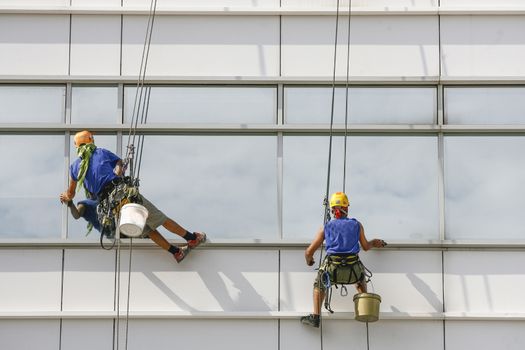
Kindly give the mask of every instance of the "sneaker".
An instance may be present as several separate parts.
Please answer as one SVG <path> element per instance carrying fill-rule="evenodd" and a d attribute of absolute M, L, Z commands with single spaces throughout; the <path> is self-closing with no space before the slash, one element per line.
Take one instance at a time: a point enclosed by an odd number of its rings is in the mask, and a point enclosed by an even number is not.
<path fill-rule="evenodd" d="M 189 250 L 188 246 L 182 246 L 184 247 L 180 247 L 178 252 L 174 254 L 173 254 L 176 261 L 179 263 L 186 257 L 189 252 Z"/>
<path fill-rule="evenodd" d="M 195 232 L 196 238 L 197 239 L 187 241 L 189 249 L 193 249 L 200 245 L 200 244 L 205 242 L 207 237 L 206 238 L 206 234 L 204 233 Z"/>
<path fill-rule="evenodd" d="M 317 328 L 319 328 L 320 324 L 320 319 L 319 315 L 309 314 L 308 316 L 304 316 L 300 319 L 302 324 L 308 325 Z"/>

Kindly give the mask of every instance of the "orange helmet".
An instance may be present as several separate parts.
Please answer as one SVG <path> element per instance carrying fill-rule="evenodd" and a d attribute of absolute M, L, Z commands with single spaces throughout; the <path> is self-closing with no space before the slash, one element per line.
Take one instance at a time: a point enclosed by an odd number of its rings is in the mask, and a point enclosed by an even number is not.
<path fill-rule="evenodd" d="M 77 148 L 81 145 L 84 144 L 89 144 L 94 143 L 94 138 L 91 132 L 85 130 L 83 131 L 77 132 L 74 137 L 74 143 Z"/>

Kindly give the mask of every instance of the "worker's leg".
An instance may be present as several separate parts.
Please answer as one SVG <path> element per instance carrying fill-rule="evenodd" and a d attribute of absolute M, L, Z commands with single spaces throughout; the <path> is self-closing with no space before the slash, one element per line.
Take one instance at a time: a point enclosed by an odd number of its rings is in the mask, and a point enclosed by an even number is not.
<path fill-rule="evenodd" d="M 320 315 L 321 307 L 322 304 L 325 296 L 325 292 L 317 288 L 314 288 L 313 293 L 313 306 L 314 304 L 313 313 L 315 315 Z"/>
<path fill-rule="evenodd" d="M 149 233 L 149 238 L 154 242 L 160 247 L 165 250 L 169 250 L 171 245 L 157 230 L 154 230 Z"/>
<path fill-rule="evenodd" d="M 157 230 L 153 230 L 149 232 L 149 238 L 153 241 L 160 247 L 165 250 L 170 252 L 174 257 L 177 262 L 181 262 L 184 259 L 188 252 L 187 246 L 180 248 L 170 244 Z"/>
<path fill-rule="evenodd" d="M 356 289 L 358 292 L 359 293 L 366 293 L 367 291 L 367 285 L 365 281 L 364 280 L 360 280 L 362 281 L 356 283 Z"/>
<path fill-rule="evenodd" d="M 176 222 L 171 219 L 172 218 L 168 218 L 163 222 L 162 226 L 166 228 L 169 231 L 181 237 L 184 237 L 188 231 L 182 227 Z"/>

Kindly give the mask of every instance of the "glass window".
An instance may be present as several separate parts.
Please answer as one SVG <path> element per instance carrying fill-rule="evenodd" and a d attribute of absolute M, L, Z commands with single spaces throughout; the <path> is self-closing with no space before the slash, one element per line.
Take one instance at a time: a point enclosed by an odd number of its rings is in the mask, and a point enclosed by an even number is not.
<path fill-rule="evenodd" d="M 62 215 L 61 206 L 58 196 L 64 189 L 64 136 L 58 135 L 0 135 L 0 163 L 2 167 L 0 174 L 0 221 L 2 225 L 0 237 L 7 238 L 33 238 L 38 237 L 61 238 L 61 219 Z"/>
<path fill-rule="evenodd" d="M 150 88 L 149 99 L 149 106 L 147 118 L 147 123 L 276 123 L 276 87 L 228 87 L 224 86 L 218 87 L 205 87 L 201 86 L 187 87 L 178 87 L 156 86 Z M 136 87 L 125 87 L 125 119 L 128 123 L 133 113 L 135 101 Z M 146 89 L 143 89 L 143 98 L 146 98 Z"/>
<path fill-rule="evenodd" d="M 98 87 L 89 87 L 73 86 L 72 90 L 71 123 L 106 123 L 115 124 L 119 120 L 118 111 L 118 89 L 116 86 Z"/>
<path fill-rule="evenodd" d="M 447 124 L 525 124 L 525 87 L 450 87 L 445 89 L 445 116 Z"/>
<path fill-rule="evenodd" d="M 525 229 L 522 218 L 525 205 L 525 188 L 522 183 L 525 176 L 525 137 L 515 136 L 446 136 L 444 140 L 445 172 L 445 226 L 447 239 L 525 239 Z"/>
<path fill-rule="evenodd" d="M 77 238 L 100 239 L 100 233 L 94 229 L 88 234 L 87 223 L 84 219 L 75 220 L 68 210 L 68 238 Z M 116 154 L 116 146 L 117 144 L 115 135 L 101 135 L 95 134 L 94 137 L 97 147 L 105 148 Z M 72 135 L 70 142 L 70 163 L 72 163 L 79 157 L 77 157 Z M 86 198 L 84 189 L 79 189 L 74 199 L 75 203 Z M 67 172 L 69 173 L 69 166 Z"/>
<path fill-rule="evenodd" d="M 432 87 L 398 87 L 394 88 L 388 87 L 350 87 L 348 95 L 348 124 L 432 124 L 436 122 L 436 89 Z M 285 119 L 286 123 L 320 123 L 329 124 L 331 115 L 332 87 L 286 87 L 284 91 Z M 346 87 L 337 87 L 335 93 L 334 116 L 334 124 L 344 124 L 345 120 L 346 96 Z"/>
<path fill-rule="evenodd" d="M 347 183 L 346 190 L 350 200 L 350 215 L 359 219 L 363 224 L 368 237 L 379 237 L 387 239 L 405 239 L 418 240 L 439 238 L 437 137 L 431 136 L 353 136 L 348 138 L 347 169 Z M 283 229 L 285 238 L 312 238 L 315 232 L 323 224 L 323 199 L 325 195 L 328 158 L 328 136 L 284 136 Z M 334 137 L 330 192 L 342 191 L 343 163 L 343 136 Z"/>
<path fill-rule="evenodd" d="M 259 135 L 250 136 L 230 135 L 226 136 L 206 135 L 173 135 L 169 136 L 146 136 L 140 173 L 142 194 L 167 215 L 189 230 L 209 232 L 211 238 L 278 238 L 277 213 L 277 202 L 276 137 Z M 173 235 L 167 234 L 166 238 L 173 239 Z"/>
<path fill-rule="evenodd" d="M 65 86 L 28 86 L 6 85 L 0 85 L 0 104 L 2 107 L 0 110 L 0 123 L 63 123 L 65 119 Z"/>

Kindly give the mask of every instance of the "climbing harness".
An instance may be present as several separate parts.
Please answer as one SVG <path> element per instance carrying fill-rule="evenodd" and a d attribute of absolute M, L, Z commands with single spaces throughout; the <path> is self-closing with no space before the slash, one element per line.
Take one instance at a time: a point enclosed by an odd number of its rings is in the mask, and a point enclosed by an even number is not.
<path fill-rule="evenodd" d="M 132 203 L 142 204 L 142 199 L 139 193 L 138 187 L 138 183 L 129 176 L 118 178 L 116 178 L 104 187 L 99 197 L 99 204 L 97 207 L 97 213 L 101 227 L 101 237 L 100 243 L 103 249 L 109 250 L 113 248 L 116 237 L 116 225 L 118 222 L 117 218 L 121 209 L 125 204 Z M 109 249 L 104 246 L 103 237 L 113 240 L 113 244 Z"/>

